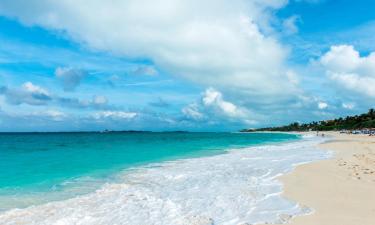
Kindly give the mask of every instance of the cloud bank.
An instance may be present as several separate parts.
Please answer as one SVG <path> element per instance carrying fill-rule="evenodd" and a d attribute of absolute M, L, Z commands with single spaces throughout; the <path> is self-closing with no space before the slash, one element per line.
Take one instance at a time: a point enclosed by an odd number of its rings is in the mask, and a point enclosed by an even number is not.
<path fill-rule="evenodd" d="M 110 105 L 108 99 L 104 96 L 98 95 L 94 95 L 91 99 L 87 100 L 83 99 L 67 97 L 63 97 L 53 93 L 44 88 L 34 84 L 31 82 L 26 82 L 20 86 L 22 87 L 10 87 L 4 86 L 0 87 L 0 97 L 2 94 L 5 98 L 6 102 L 12 105 L 19 105 L 24 104 L 34 106 L 55 105 L 68 108 L 86 109 L 107 110 L 111 109 L 112 110 L 118 108 L 118 106 Z"/>
<path fill-rule="evenodd" d="M 31 0 L 26 2 L 19 0 L 2 0 L 0 4 L 0 14 L 18 19 L 26 25 L 37 25 L 62 32 L 72 39 L 94 50 L 108 51 L 118 55 L 134 58 L 148 58 L 158 67 L 170 74 L 184 78 L 203 85 L 259 97 L 263 97 L 277 101 L 290 97 L 294 92 L 296 88 L 293 82 L 289 82 L 285 61 L 289 51 L 272 36 L 272 28 L 270 24 L 272 16 L 272 11 L 283 7 L 288 0 L 235 0 L 231 1 L 217 0 L 200 1 L 194 0 L 180 0 L 176 1 L 166 0 L 147 1 L 143 0 L 114 0 L 109 2 L 97 0 L 90 1 L 90 5 L 85 0 L 63 0 L 59 1 L 43 0 Z M 56 73 L 61 75 L 65 90 L 69 91 L 74 89 L 79 83 L 81 77 L 71 70 L 62 69 Z M 145 71 L 152 74 L 156 71 Z"/>
<path fill-rule="evenodd" d="M 338 45 L 336 46 L 332 46 L 329 51 L 324 54 L 319 60 L 321 64 L 324 68 L 328 77 L 338 84 L 338 85 L 347 90 L 356 93 L 372 98 L 375 98 L 375 52 L 371 52 L 368 56 L 360 56 L 360 54 L 353 46 L 349 45 Z"/>
<path fill-rule="evenodd" d="M 89 5 L 86 0 L 28 0 L 1 0 L 0 5 L 0 15 L 15 19 L 27 26 L 40 26 L 55 34 L 80 44 L 79 50 L 88 48 L 90 53 L 116 58 L 102 65 L 100 57 L 86 61 L 76 60 L 74 53 L 65 57 L 73 60 L 54 59 L 55 76 L 65 92 L 72 92 L 78 89 L 89 70 L 93 78 L 83 92 L 91 92 L 92 99 L 78 92 L 65 95 L 55 94 L 37 85 L 38 79 L 28 79 L 24 85 L 17 87 L 0 86 L 0 100 L 12 105 L 7 110 L 15 105 L 29 109 L 39 107 L 31 117 L 46 117 L 56 122 L 73 119 L 72 110 L 78 114 L 75 120 L 89 123 L 109 121 L 105 126 L 112 124 L 118 126 L 133 124 L 132 128 L 142 128 L 146 125 L 180 128 L 192 126 L 209 126 L 213 124 L 235 124 L 240 126 L 271 123 L 293 119 L 311 119 L 315 112 L 319 118 L 330 113 L 363 108 L 366 103 L 342 94 L 333 95 L 337 87 L 346 92 L 373 100 L 375 96 L 375 53 L 361 55 L 352 45 L 334 45 L 325 54 L 317 56 L 319 67 L 327 76 L 314 76 L 313 71 L 301 70 L 297 72 L 288 64 L 289 50 L 280 40 L 286 36 L 299 34 L 298 26 L 302 21 L 302 16 L 292 14 L 286 18 L 276 18 L 274 12 L 287 4 L 288 0 L 208 0 L 203 2 L 196 0 L 112 0 L 108 1 L 92 0 Z M 111 105 L 106 97 L 99 95 L 104 90 L 92 89 L 94 82 L 100 89 L 99 80 L 113 88 L 104 94 L 123 105 Z M 190 81 L 174 88 L 153 85 L 170 82 L 170 75 Z M 200 96 L 178 96 L 162 99 L 167 95 L 179 93 L 202 92 Z M 134 95 L 155 100 L 135 102 L 131 91 L 136 89 L 141 93 Z M 50 110 L 40 114 L 40 109 L 49 106 L 65 109 L 68 113 Z M 129 99 L 136 103 L 128 111 Z M 32 55 L 38 57 L 41 51 L 33 51 Z M 109 73 L 106 69 L 111 66 L 115 68 Z M 306 2 L 320 2 L 315 0 L 299 0 Z M 43 61 L 41 56 L 35 61 Z M 326 88 L 327 78 L 330 82 Z M 308 82 L 316 80 L 313 85 Z"/>

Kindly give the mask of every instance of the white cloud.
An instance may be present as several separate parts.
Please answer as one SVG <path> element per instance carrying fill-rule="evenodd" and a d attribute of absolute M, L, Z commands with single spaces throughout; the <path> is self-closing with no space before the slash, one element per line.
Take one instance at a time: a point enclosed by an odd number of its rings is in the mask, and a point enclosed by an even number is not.
<path fill-rule="evenodd" d="M 329 70 L 337 72 L 351 72 L 357 68 L 360 63 L 360 58 L 359 54 L 353 47 L 353 46 L 344 45 L 340 45 L 338 46 L 331 46 L 330 50 L 321 57 L 320 62 Z"/>
<path fill-rule="evenodd" d="M 66 114 L 57 110 L 49 110 L 45 111 L 45 114 L 53 117 L 62 117 L 66 116 Z"/>
<path fill-rule="evenodd" d="M 354 103 L 342 103 L 342 107 L 346 109 L 353 109 L 355 107 Z"/>
<path fill-rule="evenodd" d="M 338 46 L 332 46 L 331 49 L 320 58 L 320 62 L 323 66 L 329 78 L 336 82 L 340 86 L 348 90 L 356 92 L 369 97 L 375 97 L 375 52 L 370 53 L 368 56 L 360 56 L 359 52 L 355 50 L 353 46 L 347 45 L 340 45 Z"/>
<path fill-rule="evenodd" d="M 134 118 L 139 114 L 135 112 L 119 111 L 102 111 L 100 112 L 94 113 L 93 117 L 98 120 L 103 119 L 124 120 L 129 120 Z"/>
<path fill-rule="evenodd" d="M 375 98 L 375 77 L 366 76 L 362 76 L 359 74 L 353 73 L 349 74 L 343 73 L 335 73 L 329 72 L 328 74 L 332 80 L 336 81 L 339 85 L 347 89 L 348 90 L 355 92 L 359 94 Z"/>
<path fill-rule="evenodd" d="M 44 95 L 48 96 L 50 95 L 47 90 L 44 89 L 39 86 L 35 85 L 34 84 L 30 82 L 27 82 L 22 85 L 22 86 L 24 90 L 30 93 Z"/>
<path fill-rule="evenodd" d="M 94 96 L 93 101 L 92 100 L 93 104 L 98 105 L 104 105 L 108 104 L 108 99 L 104 96 Z"/>
<path fill-rule="evenodd" d="M 287 79 L 290 80 L 288 81 L 295 85 L 298 85 L 300 81 L 299 82 L 299 78 L 297 74 L 298 73 L 293 72 L 295 71 L 289 70 L 286 73 Z"/>
<path fill-rule="evenodd" d="M 22 88 L 16 88 L 12 89 L 5 87 L 1 87 L 0 90 L 0 95 L 4 95 L 7 102 L 11 104 L 16 105 L 23 104 L 23 103 L 31 105 L 44 105 L 51 101 L 52 97 L 50 93 L 46 90 L 45 89 L 30 82 L 26 82 L 20 87 Z"/>
<path fill-rule="evenodd" d="M 135 58 L 147 58 L 154 62 L 158 68 L 171 74 L 182 77 L 207 86 L 213 86 L 223 90 L 229 90 L 248 95 L 254 95 L 275 101 L 292 96 L 296 88 L 287 78 L 285 63 L 288 54 L 288 50 L 267 32 L 271 29 L 270 22 L 272 15 L 271 10 L 280 8 L 286 4 L 288 0 L 208 0 L 203 2 L 196 0 L 181 0 L 177 1 L 165 0 L 148 1 L 144 0 L 104 1 L 94 0 L 89 3 L 83 0 L 63 0 L 59 1 L 37 0 L 24 1 L 16 0 L 2 0 L 0 4 L 0 14 L 17 18 L 25 24 L 30 25 L 39 25 L 51 29 L 56 29 L 68 34 L 71 38 L 95 50 L 109 51 L 119 55 Z M 68 86 L 67 90 L 74 89 L 75 85 Z"/>
<path fill-rule="evenodd" d="M 66 117 L 67 119 L 67 115 L 63 112 L 56 110 L 55 110 L 50 109 L 50 110 L 42 111 L 32 112 L 29 116 L 46 117 L 53 120 L 54 121 L 63 121 Z"/>
<path fill-rule="evenodd" d="M 232 117 L 237 117 L 242 118 L 240 117 L 245 117 L 246 115 L 245 109 L 242 109 L 234 104 L 228 101 L 225 101 L 222 96 L 222 93 L 212 88 L 208 88 L 205 92 L 203 97 L 202 100 L 204 106 L 206 107 L 210 107 L 219 112 L 227 116 Z"/>
<path fill-rule="evenodd" d="M 213 88 L 207 88 L 202 95 L 201 99 L 197 102 L 192 103 L 188 105 L 182 109 L 182 113 L 188 118 L 193 120 L 211 122 L 223 121 L 242 124 L 247 125 L 249 124 L 254 125 L 258 116 L 255 113 L 251 112 L 245 108 L 237 105 L 231 102 L 224 99 L 222 93 L 217 90 Z"/>
<path fill-rule="evenodd" d="M 192 103 L 182 109 L 182 113 L 189 118 L 195 120 L 200 120 L 204 118 L 204 114 L 199 111 L 199 107 L 198 104 L 194 103 Z"/>
<path fill-rule="evenodd" d="M 84 99 L 65 97 L 60 96 L 56 94 L 52 93 L 41 87 L 30 82 L 26 82 L 20 87 L 12 87 L 0 86 L 0 96 L 3 95 L 6 102 L 12 105 L 16 105 L 25 104 L 37 106 L 46 105 L 57 105 L 62 107 L 88 109 L 113 110 L 120 107 L 109 103 L 108 99 L 104 96 L 99 95 L 95 95 L 90 99 Z"/>
<path fill-rule="evenodd" d="M 328 106 L 329 105 L 325 102 L 318 102 L 318 108 L 321 109 L 326 109 Z"/>
<path fill-rule="evenodd" d="M 67 67 L 66 68 L 58 67 L 55 71 L 55 73 L 56 77 L 60 79 L 62 83 L 64 91 L 74 91 L 76 87 L 80 84 L 82 79 L 84 78 L 86 74 L 84 71 Z"/>
<path fill-rule="evenodd" d="M 56 97 L 54 100 L 60 105 L 65 107 L 76 108 L 98 109 L 105 110 L 112 110 L 119 107 L 112 105 L 110 105 L 108 99 L 104 96 L 93 96 L 91 100 L 74 98 Z"/>
<path fill-rule="evenodd" d="M 294 34 L 298 33 L 299 30 L 297 24 L 301 19 L 300 16 L 296 15 L 294 15 L 289 17 L 283 21 L 283 32 L 287 34 L 288 35 Z"/>

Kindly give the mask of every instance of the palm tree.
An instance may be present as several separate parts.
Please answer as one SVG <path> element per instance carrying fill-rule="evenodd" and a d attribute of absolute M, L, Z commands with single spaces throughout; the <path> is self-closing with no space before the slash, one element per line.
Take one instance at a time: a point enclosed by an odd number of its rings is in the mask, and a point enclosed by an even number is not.
<path fill-rule="evenodd" d="M 368 113 L 372 118 L 375 114 L 375 111 L 372 107 L 370 110 L 369 108 L 369 113 Z"/>

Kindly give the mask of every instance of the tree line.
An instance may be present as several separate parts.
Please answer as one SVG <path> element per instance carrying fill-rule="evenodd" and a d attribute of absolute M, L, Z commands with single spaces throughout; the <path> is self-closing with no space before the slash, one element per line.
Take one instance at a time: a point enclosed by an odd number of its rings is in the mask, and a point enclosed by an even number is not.
<path fill-rule="evenodd" d="M 368 128 L 375 128 L 375 110 L 370 108 L 368 112 L 360 115 L 350 116 L 343 118 L 342 117 L 332 120 L 316 121 L 309 123 L 303 123 L 301 124 L 297 122 L 292 123 L 288 125 L 276 127 L 270 127 L 255 129 L 245 129 L 241 131 L 243 132 L 266 131 L 320 131 L 343 130 L 352 130 Z"/>

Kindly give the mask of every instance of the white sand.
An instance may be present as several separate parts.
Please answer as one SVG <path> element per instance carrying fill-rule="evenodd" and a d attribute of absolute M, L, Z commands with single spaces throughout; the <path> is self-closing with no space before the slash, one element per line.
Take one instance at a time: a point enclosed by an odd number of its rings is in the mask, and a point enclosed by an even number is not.
<path fill-rule="evenodd" d="M 291 173 L 280 178 L 285 184 L 285 196 L 290 199 L 308 207 L 312 208 L 316 211 L 310 215 L 293 218 L 289 223 L 297 225 L 375 225 L 375 137 L 371 137 L 362 135 L 352 135 L 340 134 L 333 132 L 324 133 L 333 136 L 335 140 L 320 145 L 321 148 L 334 151 L 336 156 L 332 159 L 299 166 Z"/>

